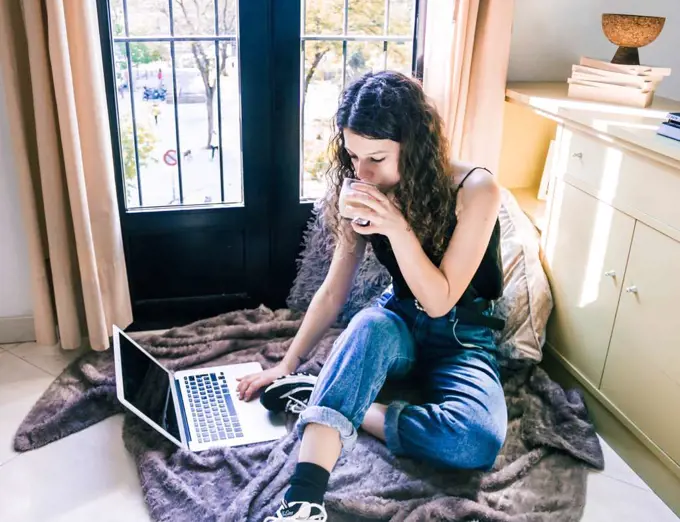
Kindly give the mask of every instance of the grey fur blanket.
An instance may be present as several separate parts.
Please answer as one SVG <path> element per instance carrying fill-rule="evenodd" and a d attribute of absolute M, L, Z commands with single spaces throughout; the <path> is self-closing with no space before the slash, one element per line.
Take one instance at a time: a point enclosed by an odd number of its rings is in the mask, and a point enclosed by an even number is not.
<path fill-rule="evenodd" d="M 603 467 L 603 455 L 580 394 L 565 391 L 536 366 L 528 366 L 505 373 L 504 383 L 510 420 L 507 441 L 491 472 L 441 471 L 412 460 L 395 458 L 381 442 L 362 432 L 354 452 L 342 455 L 332 475 L 326 500 L 331 522 L 368 520 L 419 521 L 439 520 L 512 522 L 580 520 L 583 509 L 588 469 Z M 275 511 L 294 469 L 299 443 L 294 432 L 279 441 L 194 454 L 177 448 L 135 417 L 127 413 L 123 433 L 124 443 L 135 459 L 149 512 L 153 520 L 172 522 L 259 521 Z M 256 360 L 269 367 L 281 359 L 300 324 L 300 315 L 288 310 L 272 311 L 263 307 L 254 310 L 235 312 L 144 338 L 140 343 L 172 369 Z M 116 400 L 113 358 L 111 352 L 90 352 L 72 363 L 44 393 L 20 427 L 14 440 L 17 451 L 33 450 L 124 410 Z M 331 330 L 303 364 L 302 370 L 318 373 L 340 329 Z M 410 394 L 409 390 L 391 390 L 387 385 L 383 397 Z"/>

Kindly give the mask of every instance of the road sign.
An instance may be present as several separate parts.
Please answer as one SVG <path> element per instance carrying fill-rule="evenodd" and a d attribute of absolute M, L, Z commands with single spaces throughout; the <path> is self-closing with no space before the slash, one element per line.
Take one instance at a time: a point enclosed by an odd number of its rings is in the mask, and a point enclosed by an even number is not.
<path fill-rule="evenodd" d="M 177 154 L 176 150 L 172 149 L 170 149 L 165 152 L 163 156 L 163 160 L 166 164 L 170 166 L 174 166 L 177 165 Z"/>

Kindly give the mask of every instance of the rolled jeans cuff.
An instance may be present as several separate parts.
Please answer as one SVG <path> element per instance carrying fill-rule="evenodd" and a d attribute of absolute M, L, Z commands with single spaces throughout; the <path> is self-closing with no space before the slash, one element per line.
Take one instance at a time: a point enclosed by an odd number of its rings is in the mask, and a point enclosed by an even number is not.
<path fill-rule="evenodd" d="M 385 429 L 386 445 L 394 455 L 404 455 L 404 451 L 399 438 L 398 427 L 399 417 L 402 411 L 409 404 L 404 401 L 393 401 L 388 407 L 385 416 Z"/>
<path fill-rule="evenodd" d="M 330 427 L 336 429 L 340 434 L 341 442 L 345 451 L 348 452 L 354 448 L 357 438 L 357 431 L 351 422 L 341 413 L 333 409 L 322 406 L 308 406 L 300 415 L 296 427 L 298 436 L 301 441 L 306 424 L 315 423 Z"/>

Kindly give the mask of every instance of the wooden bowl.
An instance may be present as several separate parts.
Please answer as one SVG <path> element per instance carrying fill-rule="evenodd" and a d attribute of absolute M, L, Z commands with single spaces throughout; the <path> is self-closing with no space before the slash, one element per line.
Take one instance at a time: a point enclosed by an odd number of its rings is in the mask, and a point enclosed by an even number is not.
<path fill-rule="evenodd" d="M 666 18 L 662 17 L 658 17 L 607 13 L 602 15 L 602 24 L 603 32 L 610 42 L 618 46 L 631 47 L 641 47 L 649 44 L 657 38 L 664 26 Z"/>
<path fill-rule="evenodd" d="M 658 37 L 665 24 L 665 17 L 658 17 L 622 14 L 604 13 L 602 17 L 602 29 L 608 40 L 619 48 L 612 62 L 639 65 L 639 59 L 637 48 L 650 44 Z"/>

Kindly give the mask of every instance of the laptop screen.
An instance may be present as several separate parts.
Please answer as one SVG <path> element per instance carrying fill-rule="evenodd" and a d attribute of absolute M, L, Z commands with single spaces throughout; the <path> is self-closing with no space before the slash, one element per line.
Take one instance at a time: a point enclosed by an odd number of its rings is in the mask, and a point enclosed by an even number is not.
<path fill-rule="evenodd" d="M 124 399 L 131 404 L 145 415 L 161 429 L 165 431 L 177 440 L 181 440 L 179 427 L 170 388 L 171 379 L 167 371 L 140 349 L 124 335 L 119 335 L 120 347 L 121 369 Z"/>

